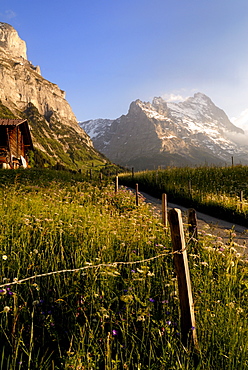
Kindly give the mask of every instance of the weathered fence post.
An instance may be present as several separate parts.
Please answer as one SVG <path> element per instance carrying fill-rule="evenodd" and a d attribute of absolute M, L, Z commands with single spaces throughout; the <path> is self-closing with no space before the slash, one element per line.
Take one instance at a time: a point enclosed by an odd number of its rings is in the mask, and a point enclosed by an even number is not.
<path fill-rule="evenodd" d="M 134 177 L 134 167 L 132 167 L 132 180 Z"/>
<path fill-rule="evenodd" d="M 240 211 L 244 210 L 243 209 L 243 192 L 241 189 L 240 194 Z"/>
<path fill-rule="evenodd" d="M 118 176 L 116 176 L 115 179 L 115 192 L 117 195 L 118 189 Z"/>
<path fill-rule="evenodd" d="M 138 190 L 138 185 L 136 182 L 136 206 L 140 205 L 139 204 Z"/>
<path fill-rule="evenodd" d="M 168 222 L 167 211 L 167 196 L 164 192 L 162 195 L 162 222 L 165 227 L 167 227 Z"/>
<path fill-rule="evenodd" d="M 192 195 L 192 191 L 191 180 L 189 180 L 188 183 L 188 188 L 189 196 L 191 199 Z"/>
<path fill-rule="evenodd" d="M 196 211 L 192 208 L 188 210 L 188 225 L 189 237 L 191 238 L 198 239 L 197 221 Z"/>
<path fill-rule="evenodd" d="M 181 326 L 182 342 L 184 346 L 188 346 L 192 345 L 198 350 L 198 345 L 196 332 L 195 325 L 195 319 L 192 294 L 190 277 L 184 234 L 182 218 L 180 209 L 175 209 L 170 210 L 168 216 L 169 221 L 171 230 L 171 235 L 173 247 L 174 255 L 174 261 L 178 284 L 179 295 L 181 315 Z"/>

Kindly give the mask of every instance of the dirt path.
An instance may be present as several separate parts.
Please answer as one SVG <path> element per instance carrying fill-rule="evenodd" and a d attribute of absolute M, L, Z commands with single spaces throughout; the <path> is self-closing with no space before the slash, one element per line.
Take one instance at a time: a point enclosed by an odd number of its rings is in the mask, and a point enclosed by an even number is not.
<path fill-rule="evenodd" d="M 230 233 L 235 235 L 233 240 L 236 244 L 235 247 L 239 253 L 241 253 L 248 257 L 248 228 L 238 225 L 222 220 L 213 217 L 199 212 L 197 212 L 198 226 L 198 230 L 208 234 L 216 238 L 221 238 L 224 243 L 228 243 L 230 240 Z M 146 202 L 152 205 L 156 213 L 161 214 L 162 210 L 161 200 L 153 197 L 146 193 L 140 192 L 144 197 Z M 187 222 L 187 208 L 172 203 L 168 203 L 168 209 L 177 208 L 181 209 L 183 216 L 185 222 Z"/>

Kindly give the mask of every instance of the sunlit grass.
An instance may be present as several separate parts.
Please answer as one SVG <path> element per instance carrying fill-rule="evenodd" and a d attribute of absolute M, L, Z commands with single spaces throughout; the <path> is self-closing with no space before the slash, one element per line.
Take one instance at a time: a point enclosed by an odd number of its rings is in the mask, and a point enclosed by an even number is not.
<path fill-rule="evenodd" d="M 132 186 L 137 182 L 143 191 L 147 191 L 159 196 L 163 193 L 167 193 L 169 200 L 176 202 L 180 202 L 186 205 L 191 206 L 214 213 L 217 216 L 221 216 L 231 220 L 235 217 L 237 221 L 245 223 L 248 218 L 248 166 L 222 167 L 205 167 L 199 167 L 169 168 L 165 170 L 147 171 L 138 172 L 133 176 L 129 173 L 120 175 L 120 181 L 124 184 Z"/>
<path fill-rule="evenodd" d="M 2 347 L 0 361 L 0 369 L 195 369 L 193 352 L 183 347 L 180 340 L 180 317 L 176 278 L 174 273 L 171 243 L 169 233 L 140 197 L 140 207 L 135 207 L 135 196 L 123 188 L 115 195 L 114 186 L 90 183 L 81 176 L 49 171 L 29 171 L 25 172 L 1 171 L 0 204 L 1 231 L 0 236 L 1 257 L 0 319 L 1 331 L 0 336 Z M 196 313 L 197 332 L 200 346 L 198 369 L 246 369 L 248 364 L 247 333 L 247 267 L 235 250 L 233 242 L 228 246 L 210 236 L 202 234 L 198 243 L 188 243 L 188 250 Z M 78 270 L 73 272 L 60 272 L 63 270 Z M 22 283 L 17 282 L 26 278 L 31 278 Z"/>

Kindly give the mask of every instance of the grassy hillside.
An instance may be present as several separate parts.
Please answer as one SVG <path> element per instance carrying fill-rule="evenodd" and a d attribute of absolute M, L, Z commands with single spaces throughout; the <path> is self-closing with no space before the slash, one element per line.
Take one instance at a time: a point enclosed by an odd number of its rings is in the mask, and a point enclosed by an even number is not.
<path fill-rule="evenodd" d="M 19 118 L 21 117 L 28 120 L 28 122 L 35 147 L 34 152 L 30 153 L 30 165 L 38 167 L 53 167 L 58 165 L 66 169 L 77 170 L 79 169 L 84 170 L 92 166 L 92 164 L 100 168 L 106 164 L 110 164 L 110 162 L 93 148 L 87 145 L 86 140 L 79 136 L 74 129 L 68 126 L 61 125 L 55 118 L 51 117 L 50 122 L 46 121 L 44 117 L 40 114 L 33 104 L 30 103 L 28 107 L 22 113 L 15 110 L 15 114 L 12 112 L 0 102 L 0 118 Z"/>
<path fill-rule="evenodd" d="M 248 325 L 247 321 L 248 275 L 247 264 L 236 251 L 232 233 L 229 245 L 224 245 L 221 240 L 202 233 L 197 244 L 186 237 L 196 315 L 196 329 L 200 348 L 197 365 L 191 349 L 182 347 L 177 283 L 173 265 L 170 234 L 140 197 L 140 207 L 135 207 L 135 196 L 122 188 L 116 195 L 113 185 L 87 181 L 83 176 L 64 171 L 38 170 L 7 171 L 0 170 L 0 218 L 3 225 L 0 237 L 0 272 L 1 276 L 0 295 L 0 370 L 26 369 L 107 369 L 157 369 L 211 369 L 248 369 Z"/>

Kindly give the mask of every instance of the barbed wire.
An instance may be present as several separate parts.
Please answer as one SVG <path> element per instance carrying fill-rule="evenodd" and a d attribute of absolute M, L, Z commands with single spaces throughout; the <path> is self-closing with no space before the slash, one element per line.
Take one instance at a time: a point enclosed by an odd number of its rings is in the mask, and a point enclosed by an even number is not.
<path fill-rule="evenodd" d="M 119 265 L 130 265 L 139 264 L 151 261 L 159 258 L 177 253 L 182 253 L 182 251 L 177 251 L 175 252 L 169 252 L 160 254 L 156 256 L 141 260 L 135 261 L 119 261 L 111 263 L 103 263 L 96 265 L 89 265 L 73 269 L 67 269 L 55 271 L 47 272 L 48 273 L 39 274 L 24 278 L 19 280 L 20 279 L 14 279 L 14 281 L 3 284 L 0 285 L 0 288 L 3 288 L 12 285 L 20 284 L 24 282 L 26 282 L 30 280 L 44 277 L 63 273 L 73 273 L 82 271 L 88 269 L 95 269 L 103 267 L 116 267 Z"/>

